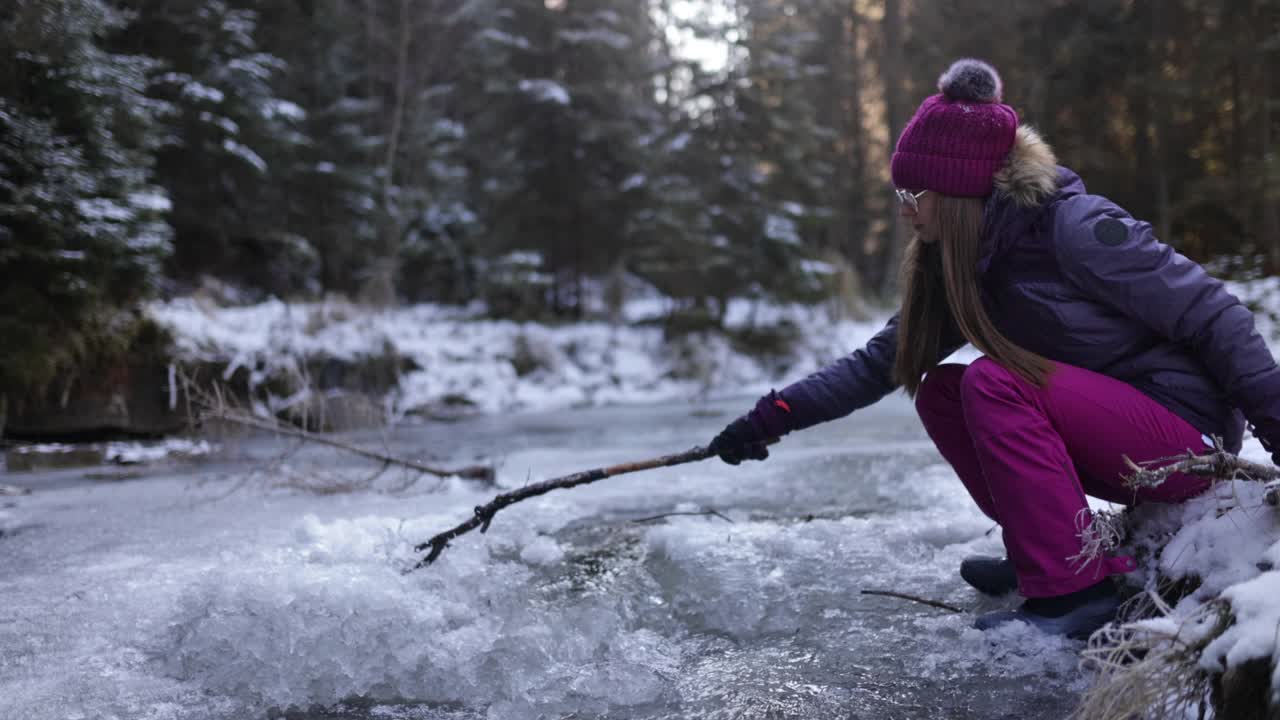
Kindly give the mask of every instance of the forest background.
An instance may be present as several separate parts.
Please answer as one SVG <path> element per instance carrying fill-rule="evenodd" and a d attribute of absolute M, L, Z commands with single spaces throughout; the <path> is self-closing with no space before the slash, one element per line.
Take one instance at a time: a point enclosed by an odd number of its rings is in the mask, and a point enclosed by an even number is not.
<path fill-rule="evenodd" d="M 0 30 L 0 399 L 38 394 L 56 375 L 157 340 L 136 311 L 141 303 L 215 287 L 243 302 L 341 295 L 378 308 L 408 303 L 481 304 L 490 316 L 560 323 L 612 314 L 637 287 L 668 299 L 668 332 L 717 328 L 733 298 L 785 303 L 893 304 L 902 240 L 887 169 L 893 140 L 946 65 L 960 56 L 982 57 L 1002 71 L 1006 99 L 1090 186 L 1155 225 L 1158 236 L 1220 275 L 1246 279 L 1280 272 L 1280 0 L 1090 0 L 1086 2 L 878 0 L 7 0 Z"/>

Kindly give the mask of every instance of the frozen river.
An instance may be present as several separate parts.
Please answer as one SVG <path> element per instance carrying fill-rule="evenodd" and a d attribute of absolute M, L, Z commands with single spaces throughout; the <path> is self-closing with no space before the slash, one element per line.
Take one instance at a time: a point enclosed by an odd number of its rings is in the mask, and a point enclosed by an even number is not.
<path fill-rule="evenodd" d="M 963 585 L 955 569 L 966 554 L 1000 552 L 1000 542 L 926 438 L 906 399 L 897 395 L 862 413 L 787 438 L 766 462 L 730 467 L 717 460 L 625 476 L 527 501 L 498 514 L 490 533 L 464 535 L 430 568 L 406 574 L 412 544 L 460 522 L 496 491 L 457 481 L 422 480 L 407 491 L 390 492 L 400 480 L 392 471 L 373 482 L 382 491 L 343 491 L 335 482 L 360 483 L 371 471 L 337 456 L 306 449 L 266 472 L 231 459 L 114 482 L 85 479 L 85 470 L 10 474 L 0 480 L 33 488 L 33 495 L 0 499 L 0 716 L 7 718 L 539 718 L 1063 718 L 1084 686 L 1075 658 L 1080 645 L 1009 627 L 985 635 L 968 628 L 971 617 L 859 591 L 888 590 L 939 600 L 968 609 L 997 607 Z M 574 471 L 675 452 L 704 443 L 750 400 L 697 406 L 677 404 L 500 417 L 402 430 L 390 441 L 394 451 L 444 464 L 465 463 L 482 454 L 499 463 L 499 484 L 508 488 Z M 714 510 L 728 517 L 690 515 L 636 523 L 653 515 Z M 260 442 L 237 451 L 267 457 L 274 448 Z M 308 483 L 339 491 L 326 494 L 300 489 Z"/>

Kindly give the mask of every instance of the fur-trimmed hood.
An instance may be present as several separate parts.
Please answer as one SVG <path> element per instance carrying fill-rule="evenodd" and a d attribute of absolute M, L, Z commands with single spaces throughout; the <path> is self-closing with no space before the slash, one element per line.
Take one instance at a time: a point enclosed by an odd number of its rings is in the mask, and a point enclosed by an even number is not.
<path fill-rule="evenodd" d="M 1022 125 L 1017 128 L 1014 144 L 1003 165 L 994 177 L 995 191 L 1008 195 L 1019 206 L 1032 207 L 1040 204 L 1057 189 L 1059 176 L 1056 156 L 1050 147 L 1031 126 Z"/>
<path fill-rule="evenodd" d="M 1083 184 L 1073 172 L 1056 164 L 1056 157 L 1050 147 L 1033 128 L 1023 125 L 1017 128 L 1014 144 L 1006 160 L 994 178 L 994 190 L 985 202 L 983 248 L 978 265 L 979 273 L 984 273 L 995 257 L 1022 238 L 1055 201 L 1084 192 Z"/>

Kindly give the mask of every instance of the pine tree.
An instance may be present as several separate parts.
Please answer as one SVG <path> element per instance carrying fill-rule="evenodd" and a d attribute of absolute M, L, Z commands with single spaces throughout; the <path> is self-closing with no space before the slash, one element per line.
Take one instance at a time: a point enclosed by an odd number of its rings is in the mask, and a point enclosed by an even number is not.
<path fill-rule="evenodd" d="M 119 0 L 135 18 L 126 29 L 112 37 L 114 48 L 159 59 L 165 64 L 150 75 L 149 96 L 170 104 L 176 111 L 166 118 L 166 145 L 158 150 L 157 177 L 173 199 L 172 221 L 176 234 L 172 269 L 180 278 L 212 273 L 281 294 L 304 288 L 319 264 L 314 248 L 307 239 L 289 230 L 283 192 L 292 157 L 311 141 L 300 131 L 306 113 L 297 103 L 278 97 L 277 84 L 286 66 L 280 58 L 261 50 L 256 36 L 258 16 L 251 3 L 222 0 Z"/>
<path fill-rule="evenodd" d="M 526 283 L 545 278 L 545 294 L 533 308 L 560 314 L 580 314 L 585 309 L 590 279 L 607 271 L 626 256 L 637 232 L 637 215 L 646 211 L 647 158 L 641 139 L 650 136 L 660 119 L 654 93 L 656 68 L 649 55 L 656 29 L 646 4 L 617 0 L 583 0 L 555 5 L 528 2 L 489 16 L 490 24 L 477 32 L 466 50 L 478 61 L 468 77 L 467 134 L 464 147 L 480 215 L 486 219 L 487 252 L 497 263 L 483 273 L 486 278 L 519 278 Z M 501 281 L 491 291 L 501 292 Z"/>
<path fill-rule="evenodd" d="M 365 3 L 355 0 L 320 0 L 316 2 L 265 4 L 260 11 L 256 37 L 262 49 L 282 59 L 285 66 L 273 87 L 306 112 L 299 129 L 309 142 L 300 143 L 277 170 L 289 231 L 303 237 L 317 253 L 319 265 L 316 279 L 320 288 L 354 295 L 359 290 L 364 262 L 376 237 L 377 167 L 380 140 L 376 130 L 381 104 L 369 96 L 363 27 L 351 20 L 360 16 Z"/>
<path fill-rule="evenodd" d="M 19 0 L 0 24 L 0 183 L 0 303 L 7 309 L 0 317 L 0 343 L 7 349 L 0 361 L 0 394 L 28 395 L 74 364 L 103 349 L 97 345 L 112 338 L 102 327 L 118 308 L 130 306 L 150 292 L 161 260 L 169 249 L 170 231 L 164 220 L 170 199 L 153 183 L 151 153 L 162 143 L 158 122 L 171 108 L 144 95 L 148 75 L 157 64 L 149 58 L 105 52 L 102 39 L 125 25 L 127 19 L 100 0 L 71 0 L 59 3 Z"/>
<path fill-rule="evenodd" d="M 722 319 L 730 298 L 742 296 L 780 301 L 816 298 L 822 288 L 820 264 L 812 262 L 832 213 L 824 189 L 833 186 L 834 167 L 826 147 L 833 132 L 820 123 L 814 98 L 827 71 L 814 59 L 821 46 L 815 15 L 803 15 L 784 4 L 763 0 L 737 2 L 736 41 L 729 66 L 716 78 L 690 73 L 692 91 L 682 101 L 680 109 L 689 115 L 690 132 L 676 135 L 666 146 L 683 181 L 666 186 L 680 189 L 674 198 L 684 199 L 686 209 L 673 224 L 684 221 L 685 232 L 679 240 L 650 248 L 643 273 L 668 293 L 712 315 L 715 321 Z"/>

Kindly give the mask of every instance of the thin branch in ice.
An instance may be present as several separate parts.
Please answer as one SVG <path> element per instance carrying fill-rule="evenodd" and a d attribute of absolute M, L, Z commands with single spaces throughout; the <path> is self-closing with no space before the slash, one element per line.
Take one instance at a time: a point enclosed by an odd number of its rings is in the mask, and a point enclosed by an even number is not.
<path fill-rule="evenodd" d="M 698 512 L 676 512 L 666 513 L 650 517 L 641 518 L 632 520 L 633 523 L 644 523 L 675 516 L 714 516 L 724 520 L 732 524 L 734 521 L 714 509 L 710 509 Z"/>
<path fill-rule="evenodd" d="M 964 613 L 962 609 L 956 607 L 943 602 L 932 600 L 911 595 L 892 591 L 874 590 L 861 590 L 860 594 L 890 597 L 918 603 L 945 610 L 954 613 Z"/>

